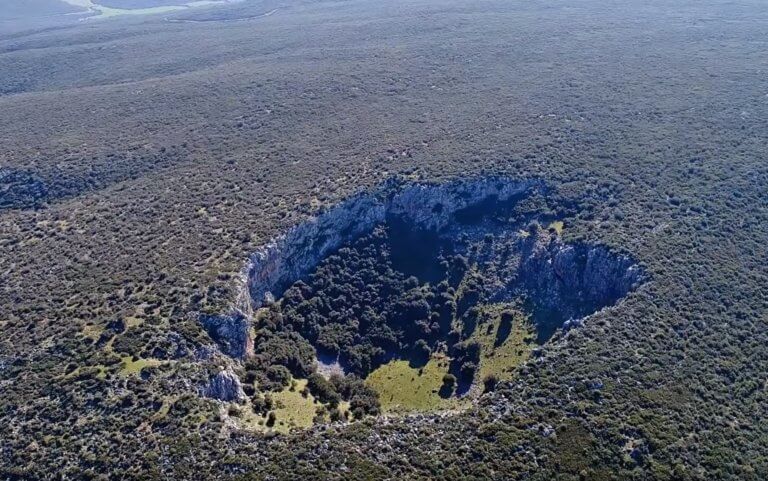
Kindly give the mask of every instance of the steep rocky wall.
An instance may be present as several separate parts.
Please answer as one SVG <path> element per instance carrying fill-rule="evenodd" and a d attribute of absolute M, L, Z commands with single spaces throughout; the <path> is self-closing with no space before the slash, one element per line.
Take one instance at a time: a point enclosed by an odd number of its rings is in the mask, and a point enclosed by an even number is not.
<path fill-rule="evenodd" d="M 520 261 L 515 290 L 525 292 L 531 302 L 534 320 L 538 324 L 540 337 L 548 338 L 552 331 L 570 320 L 580 319 L 604 307 L 613 305 L 630 292 L 643 280 L 644 275 L 640 267 L 627 255 L 611 252 L 606 246 L 577 243 L 571 244 L 565 243 L 556 235 L 540 230 L 520 239 Z"/>
<path fill-rule="evenodd" d="M 279 296 L 291 283 L 307 274 L 324 257 L 338 247 L 372 229 L 375 224 L 382 222 L 389 216 L 397 216 L 417 227 L 427 229 L 440 229 L 450 222 L 456 212 L 492 197 L 502 202 L 541 184 L 533 180 L 519 181 L 493 177 L 440 184 L 421 184 L 389 182 L 374 192 L 357 195 L 289 230 L 252 254 L 247 272 L 247 285 L 252 307 L 257 308 L 274 295 Z"/>
<path fill-rule="evenodd" d="M 253 341 L 250 334 L 250 319 L 241 312 L 235 311 L 229 314 L 219 315 L 202 315 L 199 320 L 210 336 L 218 345 L 222 352 L 233 357 L 243 357 L 252 347 Z"/>
<path fill-rule="evenodd" d="M 244 392 L 239 378 L 231 368 L 227 368 L 222 370 L 210 379 L 208 383 L 201 391 L 204 396 L 224 401 L 233 402 L 231 401 L 239 402 L 245 400 L 246 396 Z"/>
<path fill-rule="evenodd" d="M 378 224 L 397 220 L 406 223 L 411 229 L 436 231 L 448 240 L 466 233 L 471 242 L 484 244 L 488 237 L 499 240 L 508 254 L 477 261 L 477 267 L 490 286 L 489 298 L 494 302 L 508 302 L 525 297 L 542 343 L 567 322 L 574 323 L 598 310 L 614 304 L 642 282 L 643 272 L 628 255 L 612 252 L 605 246 L 563 242 L 557 234 L 538 228 L 521 233 L 520 228 L 537 215 L 497 222 L 491 221 L 505 205 L 513 205 L 516 200 L 545 187 L 540 182 L 529 180 L 519 181 L 493 177 L 440 184 L 408 183 L 392 180 L 373 191 L 356 195 L 292 228 L 253 253 L 246 269 L 239 308 L 221 316 L 203 316 L 200 321 L 225 354 L 235 357 L 245 357 L 252 348 L 250 313 L 275 297 L 279 297 L 293 282 L 306 276 L 327 256 L 343 245 L 369 232 Z M 488 252 L 502 252 L 495 247 Z"/>

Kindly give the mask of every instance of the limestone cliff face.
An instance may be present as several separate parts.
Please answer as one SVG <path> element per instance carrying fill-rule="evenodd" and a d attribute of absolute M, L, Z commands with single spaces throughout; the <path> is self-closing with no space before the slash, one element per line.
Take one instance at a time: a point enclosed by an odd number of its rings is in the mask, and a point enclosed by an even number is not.
<path fill-rule="evenodd" d="M 203 393 L 205 396 L 224 401 L 231 402 L 237 402 L 244 401 L 246 397 L 238 377 L 230 368 L 220 371 L 210 380 Z"/>
<path fill-rule="evenodd" d="M 305 276 L 326 256 L 339 247 L 373 229 L 375 225 L 395 216 L 421 229 L 441 229 L 452 221 L 456 212 L 489 199 L 504 201 L 543 185 L 536 180 L 513 181 L 505 178 L 491 177 L 478 179 L 463 180 L 442 184 L 417 183 L 392 180 L 373 191 L 356 195 L 295 226 L 258 249 L 250 257 L 243 278 L 243 291 L 236 307 L 232 313 L 216 316 L 205 315 L 200 318 L 201 323 L 223 352 L 234 357 L 246 357 L 252 348 L 250 336 L 250 314 L 299 279 Z"/>
<path fill-rule="evenodd" d="M 520 240 L 520 259 L 519 272 L 516 280 L 518 291 L 524 291 L 532 302 L 535 320 L 540 323 L 551 323 L 550 329 L 560 327 L 569 320 L 582 318 L 604 307 L 613 305 L 632 290 L 642 281 L 643 273 L 629 256 L 611 252 L 606 246 L 582 244 L 566 244 L 557 236 L 541 230 Z"/>
<path fill-rule="evenodd" d="M 278 295 L 293 282 L 309 273 L 325 256 L 335 249 L 372 229 L 376 224 L 384 221 L 390 216 L 399 217 L 417 227 L 428 229 L 440 229 L 450 222 L 457 211 L 491 198 L 503 201 L 520 194 L 540 184 L 535 181 L 512 181 L 495 177 L 472 180 L 458 181 L 445 184 L 412 184 L 397 182 L 388 182 L 374 192 L 357 195 L 294 227 L 258 250 L 251 257 L 247 272 L 247 283 L 251 301 L 254 308 L 261 306 L 272 295 Z"/>
<path fill-rule="evenodd" d="M 222 352 L 230 356 L 240 358 L 245 356 L 252 347 L 252 341 L 250 338 L 250 321 L 246 316 L 239 312 L 234 312 L 230 314 L 220 315 L 204 315 L 200 317 L 200 321 L 213 340 L 217 343 Z"/>
<path fill-rule="evenodd" d="M 612 252 L 605 246 L 576 243 L 567 245 L 556 235 L 541 229 L 531 229 L 527 235 L 518 234 L 520 224 L 531 219 L 515 219 L 513 223 L 483 222 L 484 217 L 492 216 L 497 205 L 529 194 L 544 185 L 534 180 L 518 181 L 493 177 L 440 184 L 406 183 L 391 180 L 372 192 L 358 194 L 290 229 L 253 253 L 243 275 L 243 289 L 238 307 L 227 315 L 202 317 L 201 322 L 224 353 L 238 358 L 247 356 L 252 349 L 250 334 L 250 313 L 283 292 L 294 282 L 308 275 L 324 258 L 343 245 L 372 230 L 377 224 L 397 219 L 416 229 L 434 230 L 447 237 L 467 233 L 477 241 L 485 236 L 515 239 L 508 257 L 486 260 L 483 274 L 494 287 L 490 296 L 494 302 L 505 302 L 524 297 L 528 299 L 534 322 L 539 326 L 540 340 L 545 340 L 557 329 L 613 304 L 630 292 L 643 279 L 641 271 L 628 256 Z"/>

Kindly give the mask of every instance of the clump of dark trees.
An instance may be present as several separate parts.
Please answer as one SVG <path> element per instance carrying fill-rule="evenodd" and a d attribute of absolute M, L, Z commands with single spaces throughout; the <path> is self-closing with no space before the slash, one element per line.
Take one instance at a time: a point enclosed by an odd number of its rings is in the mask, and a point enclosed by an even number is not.
<path fill-rule="evenodd" d="M 362 379 L 379 366 L 393 358 L 407 359 L 416 366 L 425 364 L 436 349 L 446 349 L 452 359 L 450 370 L 460 384 L 470 385 L 479 366 L 480 344 L 467 340 L 477 324 L 477 310 L 471 308 L 481 300 L 483 291 L 481 278 L 468 278 L 457 295 L 457 288 L 469 271 L 469 262 L 462 256 L 436 254 L 433 260 L 415 259 L 411 262 L 437 262 L 444 277 L 437 282 L 424 282 L 395 268 L 392 261 L 391 229 L 383 225 L 324 259 L 307 279 L 294 283 L 257 323 L 258 334 L 253 357 L 247 365 L 249 379 L 268 389 L 283 389 L 291 375 L 309 379 L 308 388 L 316 398 L 335 410 L 342 399 L 348 401 L 355 417 L 377 413 L 379 408 L 376 393 L 364 385 Z M 336 375 L 327 380 L 314 371 L 315 352 L 339 361 L 349 375 L 345 377 Z M 460 315 L 462 323 L 454 322 Z"/>

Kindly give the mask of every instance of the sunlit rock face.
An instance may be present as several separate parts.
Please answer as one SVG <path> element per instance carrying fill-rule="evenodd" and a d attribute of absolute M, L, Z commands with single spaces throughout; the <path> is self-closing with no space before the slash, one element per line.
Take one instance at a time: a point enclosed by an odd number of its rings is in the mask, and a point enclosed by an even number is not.
<path fill-rule="evenodd" d="M 376 191 L 357 195 L 298 225 L 255 252 L 251 257 L 248 272 L 248 288 L 254 308 L 262 305 L 266 297 L 277 296 L 294 281 L 303 277 L 324 257 L 344 244 L 372 230 L 375 225 L 395 218 L 417 229 L 439 231 L 446 228 L 454 219 L 457 212 L 491 199 L 502 202 L 521 196 L 532 189 L 543 187 L 536 181 L 513 181 L 497 178 L 484 178 L 479 180 L 461 181 L 444 184 L 405 184 L 393 181 L 386 184 Z"/>
<path fill-rule="evenodd" d="M 515 180 L 492 177 L 438 184 L 390 181 L 373 191 L 356 195 L 292 228 L 253 253 L 246 269 L 246 305 L 228 315 L 203 317 L 203 325 L 225 354 L 235 357 L 247 356 L 251 343 L 249 317 L 243 314 L 281 297 L 284 291 L 295 282 L 306 278 L 322 260 L 379 226 L 387 227 L 395 240 L 391 247 L 396 268 L 425 282 L 435 282 L 446 274 L 438 271 L 434 280 L 425 276 L 438 270 L 445 255 L 458 255 L 469 259 L 474 269 L 484 280 L 483 302 L 523 301 L 537 329 L 539 342 L 545 342 L 558 329 L 580 325 L 583 318 L 605 307 L 614 305 L 644 280 L 644 273 L 626 253 L 612 252 L 607 246 L 564 242 L 556 232 L 539 226 L 547 223 L 544 214 L 516 209 L 518 204 L 531 196 L 548 196 L 547 186 L 536 180 Z"/>
<path fill-rule="evenodd" d="M 203 393 L 205 396 L 222 401 L 233 402 L 245 401 L 246 397 L 239 379 L 237 375 L 230 369 L 224 369 L 211 378 Z"/>
<path fill-rule="evenodd" d="M 230 314 L 224 315 L 204 315 L 200 317 L 200 321 L 210 336 L 218 345 L 222 352 L 232 357 L 242 357 L 246 354 L 252 343 L 250 336 L 250 320 L 240 312 L 236 311 Z"/>
<path fill-rule="evenodd" d="M 540 340 L 547 340 L 555 330 L 571 320 L 580 319 L 604 307 L 613 305 L 640 283 L 643 277 L 642 271 L 628 255 L 610 252 L 605 246 L 579 243 L 570 244 L 562 242 L 558 236 L 542 231 L 538 231 L 521 240 L 516 288 L 527 295 L 533 318 L 538 328 Z"/>

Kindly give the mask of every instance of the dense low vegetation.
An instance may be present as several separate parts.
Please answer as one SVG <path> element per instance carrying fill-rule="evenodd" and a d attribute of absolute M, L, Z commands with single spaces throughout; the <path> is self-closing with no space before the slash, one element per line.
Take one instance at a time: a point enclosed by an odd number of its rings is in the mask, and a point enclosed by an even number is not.
<path fill-rule="evenodd" d="M 424 283 L 393 268 L 387 230 L 381 227 L 324 261 L 306 282 L 299 281 L 286 292 L 280 304 L 281 312 L 267 318 L 261 328 L 280 328 L 284 326 L 299 333 L 319 350 L 322 355 L 337 357 L 347 370 L 363 377 L 393 355 L 405 356 L 417 362 L 426 362 L 437 342 L 448 338 L 456 311 L 455 289 L 445 280 L 435 285 Z M 463 277 L 463 272 L 454 276 L 459 280 Z M 460 268 L 466 269 L 466 258 Z"/>
<path fill-rule="evenodd" d="M 475 275 L 466 283 L 462 282 L 469 269 L 469 260 L 459 255 L 444 255 L 439 245 L 422 245 L 417 256 L 408 255 L 411 244 L 401 242 L 401 237 L 413 237 L 407 231 L 382 224 L 372 231 L 324 259 L 306 281 L 299 280 L 288 289 L 279 301 L 263 308 L 257 316 L 253 356 L 246 359 L 246 383 L 255 383 L 260 390 L 283 389 L 292 377 L 308 379 L 307 387 L 314 397 L 330 409 L 336 409 L 342 400 L 349 402 L 351 412 L 357 420 L 368 414 L 376 414 L 380 411 L 377 393 L 360 381 L 390 359 L 403 359 L 416 368 L 423 368 L 435 354 L 450 355 L 449 371 L 467 388 L 473 382 L 480 358 L 480 344 L 472 339 L 477 324 L 478 310 L 469 308 L 482 300 Z M 315 371 L 316 352 L 320 358 L 337 361 L 350 376 L 332 376 L 329 381 Z M 426 271 L 430 264 L 437 264 L 437 279 L 432 283 L 407 275 L 396 268 L 393 258 L 415 271 Z M 465 315 L 457 318 L 457 306 L 461 306 Z"/>
<path fill-rule="evenodd" d="M 594 2 L 362 2 L 296 4 L 254 21 L 172 24 L 158 17 L 141 24 L 135 19 L 29 31 L 14 21 L 12 33 L 0 33 L 0 166 L 22 176 L 1 184 L 3 202 L 0 218 L 0 440 L 0 474 L 8 479 L 544 479 L 760 480 L 768 478 L 766 263 L 768 195 L 764 43 L 768 18 L 761 2 Z M 307 215 L 393 175 L 435 181 L 490 173 L 545 180 L 570 208 L 560 216 L 566 239 L 601 243 L 632 252 L 654 278 L 617 307 L 595 315 L 582 328 L 555 335 L 514 377 L 502 378 L 476 406 L 457 414 L 377 418 L 285 434 L 289 405 L 317 406 L 301 380 L 285 386 L 285 371 L 268 367 L 258 400 L 273 404 L 275 431 L 236 428 L 236 409 L 200 396 L 199 391 L 224 362 L 192 312 L 224 312 L 234 301 L 236 278 L 251 251 Z M 270 419 L 238 405 L 242 420 L 269 423 Z M 440 386 L 459 382 L 434 376 Z M 275 333 L 277 347 L 290 334 Z"/>

